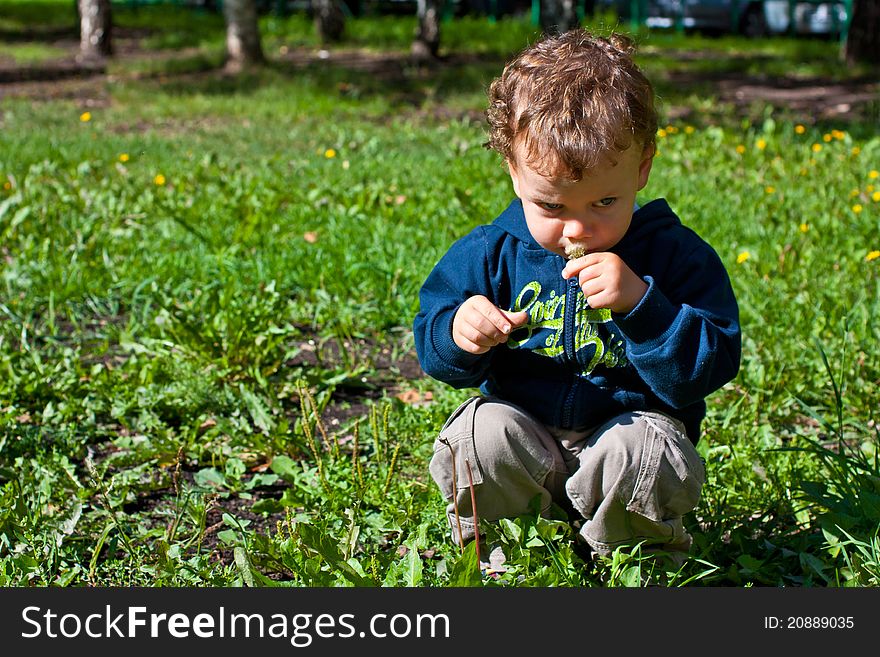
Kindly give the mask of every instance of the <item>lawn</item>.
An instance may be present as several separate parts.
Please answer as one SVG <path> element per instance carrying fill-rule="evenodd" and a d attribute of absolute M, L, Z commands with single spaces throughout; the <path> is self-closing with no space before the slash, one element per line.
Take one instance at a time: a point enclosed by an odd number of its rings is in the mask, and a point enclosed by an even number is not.
<path fill-rule="evenodd" d="M 433 439 L 448 414 L 473 391 L 456 391 L 421 374 L 410 333 L 420 284 L 455 238 L 495 217 L 511 199 L 510 181 L 495 154 L 484 149 L 483 90 L 507 57 L 536 35 L 526 19 L 457 19 L 443 25 L 443 63 L 419 68 L 405 58 L 414 22 L 408 17 L 351 20 L 347 39 L 323 57 L 306 17 L 265 15 L 261 24 L 269 66 L 235 78 L 222 74 L 223 25 L 215 14 L 120 6 L 116 11 L 120 53 L 104 75 L 40 85 L 16 82 L 0 92 L 0 586 L 455 586 L 628 586 L 651 581 L 673 586 L 872 586 L 880 583 L 880 429 L 874 414 L 880 380 L 880 173 L 879 104 L 873 100 L 841 116 L 722 96 L 717 79 L 856 84 L 870 72 L 840 67 L 835 43 L 643 34 L 642 63 L 657 83 L 665 115 L 654 172 L 640 200 L 663 197 L 715 248 L 729 269 L 741 308 L 745 355 L 739 377 L 712 396 L 699 448 L 709 475 L 699 508 L 685 520 L 696 540 L 691 558 L 675 573 L 635 548 L 602 562 L 585 561 L 566 522 L 529 515 L 483 527 L 508 553 L 509 571 L 498 579 L 479 580 L 472 548 L 461 554 L 446 534 L 443 501 L 426 471 Z M 0 32 L 11 36 L 0 50 L 0 65 L 40 67 L 71 50 L 70 2 L 0 2 Z"/>

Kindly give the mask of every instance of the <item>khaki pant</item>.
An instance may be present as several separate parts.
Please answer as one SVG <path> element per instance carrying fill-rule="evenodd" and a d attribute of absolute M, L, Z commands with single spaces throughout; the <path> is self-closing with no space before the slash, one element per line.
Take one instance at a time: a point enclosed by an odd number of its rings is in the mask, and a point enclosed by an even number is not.
<path fill-rule="evenodd" d="M 658 412 L 627 412 L 590 431 L 565 431 L 546 427 L 518 407 L 494 398 L 474 397 L 458 408 L 448 419 L 435 442 L 429 471 L 449 503 L 447 511 L 454 541 L 458 542 L 460 522 L 461 536 L 466 542 L 475 536 L 469 479 L 473 482 L 478 519 L 491 520 L 528 513 L 530 501 L 539 497 L 542 514 L 546 514 L 553 502 L 572 509 L 584 519 L 579 534 L 597 553 L 608 554 L 618 546 L 641 541 L 671 548 L 688 549 L 691 538 L 682 525 L 682 516 L 697 507 L 705 477 L 704 464 L 678 421 Z M 457 503 L 459 518 L 454 517 Z"/>

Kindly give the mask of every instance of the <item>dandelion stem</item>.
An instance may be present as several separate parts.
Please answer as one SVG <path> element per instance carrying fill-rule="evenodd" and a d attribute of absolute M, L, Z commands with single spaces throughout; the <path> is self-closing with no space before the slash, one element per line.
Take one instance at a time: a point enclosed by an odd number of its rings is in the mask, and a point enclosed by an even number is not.
<path fill-rule="evenodd" d="M 476 555 L 479 570 L 480 555 L 479 536 L 479 520 L 478 516 L 471 468 L 468 459 L 465 459 L 465 463 L 468 477 L 468 483 L 470 494 L 472 507 L 474 528 L 475 536 L 474 536 Z"/>
<path fill-rule="evenodd" d="M 456 468 L 455 453 L 448 439 L 443 438 L 439 441 L 446 446 L 450 451 L 451 456 L 452 472 L 453 504 L 454 513 L 458 532 L 458 538 L 460 547 L 462 554 L 464 551 L 464 544 L 457 499 L 457 485 Z"/>

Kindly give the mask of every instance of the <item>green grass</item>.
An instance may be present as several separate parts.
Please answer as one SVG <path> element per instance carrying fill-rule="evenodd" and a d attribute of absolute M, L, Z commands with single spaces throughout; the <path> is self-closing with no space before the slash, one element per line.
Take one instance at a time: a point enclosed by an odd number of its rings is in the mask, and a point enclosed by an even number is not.
<path fill-rule="evenodd" d="M 485 84 L 533 32 L 526 22 L 461 21 L 443 26 L 449 53 L 474 55 L 432 71 L 405 70 L 386 77 L 317 64 L 298 68 L 273 55 L 269 68 L 234 79 L 217 73 L 217 26 L 205 15 L 193 23 L 195 47 L 173 56 L 172 28 L 145 38 L 144 57 L 112 63 L 115 79 L 102 88 L 106 101 L 2 99 L 0 124 L 0 585 L 475 585 L 472 549 L 461 556 L 446 534 L 442 502 L 426 471 L 432 440 L 448 414 L 469 393 L 414 375 L 410 328 L 424 276 L 456 237 L 495 216 L 511 197 L 510 185 L 477 120 Z M 483 529 L 507 547 L 511 570 L 490 586 L 629 586 L 648 579 L 671 585 L 875 586 L 880 497 L 875 404 L 878 394 L 878 224 L 880 145 L 870 122 L 824 126 L 790 112 L 737 112 L 701 90 L 669 92 L 696 109 L 686 122 L 669 120 L 645 199 L 664 195 L 687 223 L 712 242 L 728 267 L 741 305 L 745 352 L 740 377 L 711 397 L 701 450 L 709 475 L 700 507 L 686 520 L 696 539 L 692 558 L 677 572 L 636 549 L 618 552 L 606 562 L 584 563 L 566 523 L 527 515 Z M 405 52 L 412 21 L 372 19 L 351 23 L 348 47 Z M 690 40 L 673 35 L 648 35 L 646 63 L 658 77 L 672 69 L 682 49 L 723 48 L 724 40 Z M 264 18 L 267 51 L 317 45 L 304 18 Z M 761 42 L 761 53 L 784 64 L 802 56 L 789 39 Z M 812 71 L 833 70 L 834 45 L 810 42 Z M 154 26 L 167 19 L 145 9 L 120 16 L 121 24 Z"/>

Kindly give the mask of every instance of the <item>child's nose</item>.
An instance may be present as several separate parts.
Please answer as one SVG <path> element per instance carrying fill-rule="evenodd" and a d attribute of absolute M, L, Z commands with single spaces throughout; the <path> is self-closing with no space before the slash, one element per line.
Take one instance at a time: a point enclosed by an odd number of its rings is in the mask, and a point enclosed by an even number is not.
<path fill-rule="evenodd" d="M 584 238 L 589 236 L 590 234 L 585 222 L 576 218 L 572 218 L 565 221 L 563 227 L 563 235 L 565 238 L 575 240 Z"/>

